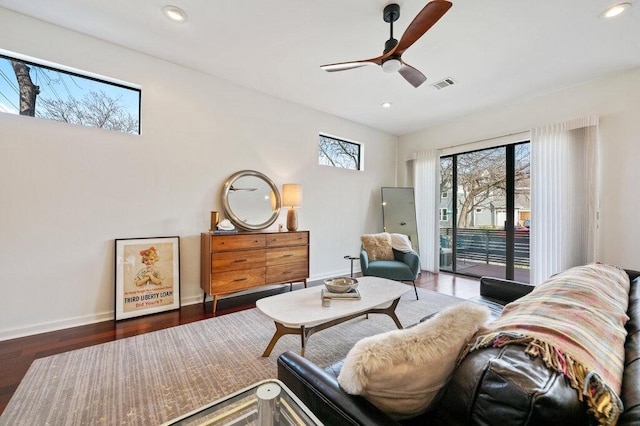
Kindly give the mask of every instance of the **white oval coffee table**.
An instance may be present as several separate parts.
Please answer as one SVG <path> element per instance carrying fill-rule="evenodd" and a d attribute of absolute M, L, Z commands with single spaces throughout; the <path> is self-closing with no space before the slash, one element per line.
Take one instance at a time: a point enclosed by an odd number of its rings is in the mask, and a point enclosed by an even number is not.
<path fill-rule="evenodd" d="M 358 291 L 362 297 L 358 300 L 340 299 L 332 299 L 329 306 L 322 306 L 321 292 L 324 286 L 316 286 L 264 298 L 257 301 L 256 305 L 259 310 L 275 322 L 276 331 L 264 352 L 262 357 L 268 357 L 279 338 L 287 334 L 297 334 L 301 336 L 301 355 L 304 356 L 306 340 L 314 333 L 363 315 L 376 313 L 385 314 L 391 317 L 398 328 L 402 326 L 395 313 L 400 297 L 411 289 L 408 285 L 387 279 L 375 277 L 358 277 Z"/>

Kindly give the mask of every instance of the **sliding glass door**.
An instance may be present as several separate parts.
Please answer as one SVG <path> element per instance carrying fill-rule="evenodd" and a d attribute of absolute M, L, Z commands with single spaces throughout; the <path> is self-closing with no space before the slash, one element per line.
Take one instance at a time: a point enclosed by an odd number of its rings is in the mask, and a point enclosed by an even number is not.
<path fill-rule="evenodd" d="M 531 225 L 530 208 L 530 143 L 522 143 L 458 154 L 441 158 L 440 246 L 440 269 L 473 276 L 491 276 L 529 282 L 529 229 Z"/>

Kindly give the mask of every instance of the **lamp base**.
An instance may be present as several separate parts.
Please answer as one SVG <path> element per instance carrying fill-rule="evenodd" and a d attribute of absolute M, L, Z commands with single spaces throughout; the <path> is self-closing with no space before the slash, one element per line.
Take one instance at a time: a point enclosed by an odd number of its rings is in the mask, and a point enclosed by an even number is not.
<path fill-rule="evenodd" d="M 295 208 L 291 208 L 288 210 L 287 219 L 287 227 L 288 231 L 296 231 L 298 227 L 297 212 L 296 214 Z"/>

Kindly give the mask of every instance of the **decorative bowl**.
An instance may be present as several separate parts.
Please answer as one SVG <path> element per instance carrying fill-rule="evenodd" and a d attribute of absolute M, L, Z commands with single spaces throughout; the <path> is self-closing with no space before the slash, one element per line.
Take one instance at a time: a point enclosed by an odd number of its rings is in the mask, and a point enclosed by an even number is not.
<path fill-rule="evenodd" d="M 335 293 L 344 293 L 349 291 L 358 287 L 358 282 L 356 279 L 348 277 L 336 277 L 338 278 L 325 279 L 324 284 L 328 291 Z"/>

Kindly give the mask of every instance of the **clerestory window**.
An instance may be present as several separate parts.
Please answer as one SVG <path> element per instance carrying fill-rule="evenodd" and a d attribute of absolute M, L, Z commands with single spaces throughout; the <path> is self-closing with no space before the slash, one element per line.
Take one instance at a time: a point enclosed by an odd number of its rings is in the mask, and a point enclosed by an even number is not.
<path fill-rule="evenodd" d="M 135 85 L 53 64 L 5 51 L 0 51 L 0 112 L 41 118 L 68 123 L 119 131 L 126 133 L 140 134 L 140 109 L 141 89 Z"/>
<path fill-rule="evenodd" d="M 354 170 L 362 170 L 362 146 L 358 143 L 336 138 L 331 136 L 320 134 L 318 138 L 318 164 Z"/>

